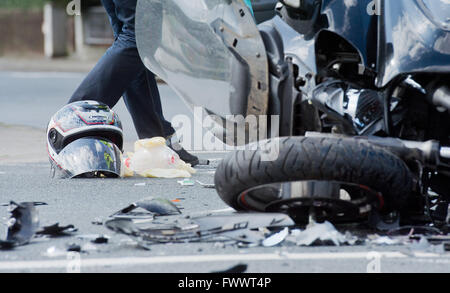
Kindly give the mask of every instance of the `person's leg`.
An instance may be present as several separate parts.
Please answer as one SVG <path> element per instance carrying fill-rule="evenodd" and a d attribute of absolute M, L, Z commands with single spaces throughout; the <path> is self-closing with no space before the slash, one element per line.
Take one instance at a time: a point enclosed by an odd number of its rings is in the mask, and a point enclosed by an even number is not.
<path fill-rule="evenodd" d="M 170 122 L 165 119 L 162 112 L 161 102 L 158 87 L 154 76 L 150 71 L 146 70 L 134 81 L 123 96 L 126 105 L 132 117 L 137 132 L 140 139 L 150 138 L 155 136 L 153 133 L 153 129 L 157 127 L 155 124 L 154 118 L 156 117 L 160 124 L 157 126 L 164 128 L 164 136 L 167 140 L 167 145 L 175 151 L 180 157 L 185 162 L 195 166 L 200 163 L 198 157 L 192 155 L 182 148 L 182 147 L 177 140 L 171 137 L 175 132 Z"/>
<path fill-rule="evenodd" d="M 158 87 L 155 76 L 151 71 L 147 70 L 146 71 L 146 75 L 149 87 L 150 87 L 150 92 L 155 93 L 152 97 L 153 102 L 155 111 L 157 115 L 158 115 L 163 127 L 165 133 L 165 137 L 167 137 L 171 136 L 176 133 L 175 132 L 174 128 L 173 128 L 171 123 L 165 119 L 162 108 L 161 99 Z"/>
<path fill-rule="evenodd" d="M 181 145 L 178 140 L 176 136 L 175 131 L 170 122 L 165 119 L 163 114 L 159 92 L 154 74 L 147 70 L 146 73 L 147 78 L 150 89 L 156 93 L 153 97 L 155 111 L 159 117 L 159 118 L 162 123 L 166 138 L 167 138 L 167 145 L 175 151 L 179 155 L 181 159 L 187 163 L 190 163 L 193 167 L 199 164 L 199 160 L 198 157 L 192 155 L 185 150 Z"/>
<path fill-rule="evenodd" d="M 132 80 L 136 78 L 136 67 L 128 64 L 129 56 L 124 49 L 117 45 L 116 41 L 111 48 L 109 48 L 96 65 L 89 73 L 75 91 L 69 101 L 69 103 L 84 100 L 95 100 L 106 104 L 112 108 L 118 101 L 122 95 L 122 94 L 129 86 Z"/>
<path fill-rule="evenodd" d="M 154 137 L 154 129 L 163 129 L 163 130 L 160 136 L 166 137 L 168 132 L 170 136 L 175 132 L 170 123 L 160 118 L 162 115 L 162 110 L 160 107 L 160 100 L 158 88 L 155 86 L 151 86 L 151 82 L 147 75 L 147 70 L 143 70 L 131 84 L 124 94 L 123 96 L 125 104 L 132 117 L 134 125 L 138 135 L 139 139 L 142 139 Z M 154 81 L 154 77 L 152 74 L 151 77 Z"/>
<path fill-rule="evenodd" d="M 146 70 L 140 59 L 136 48 L 130 48 L 120 43 L 120 41 L 116 41 L 113 46 L 109 49 L 77 89 L 69 101 L 69 103 L 82 100 L 94 100 L 106 104 L 112 109 L 127 90 L 135 88 L 132 85 L 140 80 L 139 76 L 145 76 Z M 164 136 L 159 116 L 148 109 L 153 109 L 153 105 L 148 104 L 137 114 L 133 115 L 133 120 L 137 120 L 145 118 L 149 126 L 145 128 L 145 136 L 151 137 L 158 136 Z M 147 90 L 139 95 L 143 97 L 137 101 L 148 99 L 151 102 L 149 90 Z M 146 85 L 145 81 L 142 85 Z"/>

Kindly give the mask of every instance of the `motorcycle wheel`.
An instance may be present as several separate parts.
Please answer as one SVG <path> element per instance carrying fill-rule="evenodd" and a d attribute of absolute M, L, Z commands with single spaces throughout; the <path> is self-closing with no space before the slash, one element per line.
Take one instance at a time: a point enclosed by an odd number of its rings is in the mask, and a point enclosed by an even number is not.
<path fill-rule="evenodd" d="M 267 189 L 260 192 L 249 192 L 259 186 L 270 186 L 270 184 L 303 181 L 317 181 L 338 182 L 364 186 L 381 193 L 383 198 L 385 210 L 401 209 L 411 192 L 413 184 L 413 177 L 407 165 L 399 158 L 388 151 L 359 140 L 351 138 L 286 137 L 272 139 L 265 141 L 256 148 L 236 151 L 229 154 L 220 164 L 215 174 L 215 184 L 218 194 L 225 203 L 237 210 L 265 211 L 270 204 L 280 200 L 280 195 Z M 264 156 L 268 149 L 259 147 L 262 145 L 277 146 L 278 156 L 272 160 L 267 160 Z"/>

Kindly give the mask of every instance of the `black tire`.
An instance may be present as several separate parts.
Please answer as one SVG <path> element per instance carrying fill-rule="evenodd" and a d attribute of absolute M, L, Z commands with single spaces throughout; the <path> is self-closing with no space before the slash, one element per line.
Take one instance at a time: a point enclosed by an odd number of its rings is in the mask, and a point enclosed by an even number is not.
<path fill-rule="evenodd" d="M 258 198 L 246 196 L 244 204 L 239 197 L 242 193 L 252 188 L 268 184 L 308 180 L 342 182 L 367 186 L 383 195 L 386 210 L 396 209 L 401 210 L 412 190 L 413 182 L 411 172 L 403 161 L 388 151 L 360 140 L 349 138 L 290 137 L 269 140 L 265 143 L 279 143 L 279 156 L 273 161 L 261 160 L 261 155 L 263 151 L 259 148 L 255 150 L 241 150 L 230 153 L 219 165 L 215 175 L 215 183 L 217 191 L 222 200 L 230 206 L 238 210 L 249 210 L 264 211 L 268 204 L 279 199 L 264 193 L 258 194 Z"/>

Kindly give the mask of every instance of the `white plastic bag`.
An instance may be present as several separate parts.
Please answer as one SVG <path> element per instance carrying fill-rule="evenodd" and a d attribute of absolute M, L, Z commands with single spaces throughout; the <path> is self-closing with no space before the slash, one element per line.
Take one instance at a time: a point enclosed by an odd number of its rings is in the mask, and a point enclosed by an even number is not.
<path fill-rule="evenodd" d="M 139 140 L 135 143 L 135 153 L 128 153 L 126 158 L 124 159 L 125 173 L 124 177 L 131 177 L 135 173 L 143 177 L 172 178 L 187 178 L 196 172 L 190 165 L 181 160 L 177 153 L 168 147 L 167 148 L 165 139 L 161 137 L 158 137 L 149 139 Z"/>

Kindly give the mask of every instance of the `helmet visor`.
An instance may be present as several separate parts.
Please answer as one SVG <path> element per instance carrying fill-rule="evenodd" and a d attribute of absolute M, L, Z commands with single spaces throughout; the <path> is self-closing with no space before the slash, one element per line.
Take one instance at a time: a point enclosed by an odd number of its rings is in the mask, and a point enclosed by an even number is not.
<path fill-rule="evenodd" d="M 76 140 L 65 147 L 54 160 L 51 160 L 55 172 L 53 177 L 65 179 L 66 178 L 116 178 L 121 177 L 122 173 L 121 160 L 121 153 L 118 147 L 110 141 L 104 139 L 93 137 L 88 137 Z"/>

